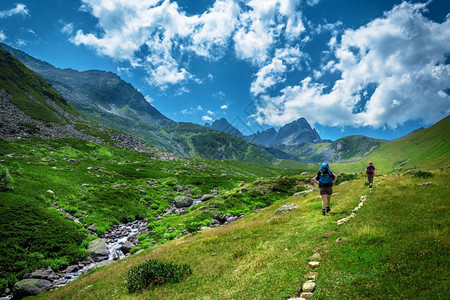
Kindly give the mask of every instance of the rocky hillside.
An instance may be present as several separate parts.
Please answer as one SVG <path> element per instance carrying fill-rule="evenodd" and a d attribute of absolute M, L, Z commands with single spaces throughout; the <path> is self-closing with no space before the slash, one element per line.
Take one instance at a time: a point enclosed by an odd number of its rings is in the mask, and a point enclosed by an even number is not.
<path fill-rule="evenodd" d="M 80 72 L 70 69 L 59 69 L 47 63 L 34 58 L 21 51 L 0 43 L 0 47 L 9 52 L 29 68 L 43 77 L 66 99 L 79 109 L 83 109 L 89 107 L 94 107 L 103 111 L 135 121 L 139 120 L 146 123 L 156 125 L 163 125 L 168 122 L 173 122 L 163 115 L 145 100 L 144 96 L 130 84 L 124 81 L 114 73 L 95 70 Z"/>
<path fill-rule="evenodd" d="M 208 123 L 205 124 L 205 127 L 209 128 L 229 134 L 240 138 L 243 138 L 244 136 L 238 129 L 228 122 L 225 118 L 220 118 L 222 119 L 215 120 L 211 125 Z"/>
<path fill-rule="evenodd" d="M 126 134 L 99 126 L 85 118 L 75 109 L 51 86 L 41 77 L 26 67 L 7 52 L 0 50 L 0 138 L 7 140 L 24 139 L 32 136 L 45 139 L 72 138 L 99 143 L 106 143 L 141 152 L 154 152 L 156 149 L 139 139 Z M 162 156 L 174 156 L 167 154 L 161 153 Z"/>

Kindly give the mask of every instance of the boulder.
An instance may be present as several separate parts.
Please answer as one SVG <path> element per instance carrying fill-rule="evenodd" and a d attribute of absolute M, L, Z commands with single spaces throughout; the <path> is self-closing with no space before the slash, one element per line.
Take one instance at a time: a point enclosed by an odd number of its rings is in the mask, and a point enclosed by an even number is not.
<path fill-rule="evenodd" d="M 34 296 L 49 290 L 52 286 L 52 284 L 49 280 L 32 278 L 30 279 L 24 279 L 14 284 L 13 291 L 14 298 L 20 299 L 27 296 Z"/>
<path fill-rule="evenodd" d="M 189 197 L 185 196 L 176 196 L 174 199 L 175 205 L 177 208 L 190 207 L 193 203 L 193 199 Z"/>
<path fill-rule="evenodd" d="M 72 266 L 68 266 L 64 271 L 64 273 L 73 273 L 79 270 L 80 268 L 80 266 L 78 265 L 70 265 Z"/>
<path fill-rule="evenodd" d="M 91 241 L 88 246 L 88 250 L 91 256 L 95 262 L 97 262 L 108 259 L 109 254 L 106 243 L 104 239 L 96 239 L 92 241 Z"/>
<path fill-rule="evenodd" d="M 51 281 L 56 279 L 57 277 L 53 270 L 49 267 L 45 268 L 41 268 L 36 270 L 29 274 L 26 274 L 25 277 L 26 278 L 43 279 Z"/>
<path fill-rule="evenodd" d="M 411 169 L 407 171 L 405 172 L 407 173 L 419 173 L 420 171 L 420 169 Z"/>
<path fill-rule="evenodd" d="M 200 199 L 201 202 L 206 201 L 211 199 L 214 198 L 214 195 L 208 194 L 204 194 Z"/>
<path fill-rule="evenodd" d="M 130 241 L 126 241 L 121 247 L 120 250 L 125 254 L 129 253 L 131 249 L 135 247 L 135 244 L 131 243 Z"/>
<path fill-rule="evenodd" d="M 93 225 L 90 225 L 87 229 L 91 231 L 95 231 L 96 230 L 98 226 L 95 224 L 91 224 Z"/>

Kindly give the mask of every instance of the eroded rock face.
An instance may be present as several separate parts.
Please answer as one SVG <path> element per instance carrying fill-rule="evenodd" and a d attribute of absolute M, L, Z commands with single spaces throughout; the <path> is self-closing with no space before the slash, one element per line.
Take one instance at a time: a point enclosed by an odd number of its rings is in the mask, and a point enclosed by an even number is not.
<path fill-rule="evenodd" d="M 52 287 L 52 283 L 50 281 L 43 279 L 39 279 L 31 278 L 29 279 L 24 279 L 18 282 L 14 285 L 13 292 L 14 298 L 20 299 L 27 296 L 32 296 L 37 295 L 44 292 L 48 290 Z"/>
<path fill-rule="evenodd" d="M 109 253 L 108 248 L 107 250 L 107 245 L 104 239 L 98 239 L 91 241 L 88 246 L 88 250 L 91 256 L 95 262 L 98 262 L 103 260 L 108 259 Z"/>
<path fill-rule="evenodd" d="M 27 279 L 31 278 L 36 279 L 43 279 L 51 281 L 57 278 L 57 277 L 53 270 L 49 267 L 45 268 L 41 268 L 36 270 L 29 274 L 25 275 L 26 280 Z"/>

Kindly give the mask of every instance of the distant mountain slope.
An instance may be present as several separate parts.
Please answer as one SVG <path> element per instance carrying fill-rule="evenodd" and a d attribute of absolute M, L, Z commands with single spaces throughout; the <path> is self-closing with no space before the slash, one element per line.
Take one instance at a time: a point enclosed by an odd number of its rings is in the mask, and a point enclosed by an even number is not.
<path fill-rule="evenodd" d="M 229 134 L 240 138 L 243 138 L 244 136 L 238 129 L 228 122 L 225 118 L 221 118 L 222 119 L 215 120 L 210 126 L 207 122 L 207 124 L 205 124 L 205 127 L 209 128 Z"/>
<path fill-rule="evenodd" d="M 10 140 L 28 138 L 32 136 L 45 139 L 70 138 L 114 145 L 123 148 L 144 152 L 155 152 L 155 148 L 150 147 L 144 142 L 134 137 L 99 126 L 86 119 L 74 108 L 46 81 L 28 68 L 6 51 L 0 49 L 0 139 Z"/>
<path fill-rule="evenodd" d="M 80 104 L 87 106 L 92 106 L 113 114 L 132 120 L 138 120 L 155 125 L 161 125 L 172 121 L 163 115 L 145 100 L 144 96 L 130 84 L 124 81 L 114 73 L 94 70 L 90 71 L 79 72 L 71 69 L 59 69 L 47 63 L 34 58 L 21 51 L 0 43 L 0 47 L 9 52 L 28 67 L 39 74 L 52 84 L 62 95 L 76 106 Z"/>
<path fill-rule="evenodd" d="M 275 129 L 271 128 L 262 132 L 258 132 L 244 138 L 248 141 L 268 146 L 279 144 L 285 145 L 289 146 L 296 145 L 307 143 L 314 143 L 322 141 L 320 137 L 316 130 L 311 127 L 305 118 L 301 118 L 283 126 L 278 132 Z"/>
<path fill-rule="evenodd" d="M 386 172 L 404 170 L 415 168 L 446 168 L 450 166 L 450 115 L 435 124 L 425 129 L 419 129 L 401 138 L 385 143 L 377 150 L 364 157 L 364 160 L 350 164 L 340 165 L 336 165 L 342 170 L 364 170 L 367 162 L 371 161 L 381 171 Z"/>

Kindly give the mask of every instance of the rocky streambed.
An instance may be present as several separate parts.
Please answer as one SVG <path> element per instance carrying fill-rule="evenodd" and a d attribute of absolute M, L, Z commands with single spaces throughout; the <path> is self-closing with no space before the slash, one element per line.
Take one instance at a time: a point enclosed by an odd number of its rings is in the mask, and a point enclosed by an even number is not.
<path fill-rule="evenodd" d="M 90 254 L 85 260 L 69 266 L 64 270 L 55 272 L 50 267 L 38 269 L 26 275 L 24 279 L 15 284 L 13 290 L 5 290 L 0 300 L 12 299 L 14 294 L 14 299 L 34 295 L 63 286 L 73 281 L 85 273 L 92 269 L 108 265 L 115 261 L 131 255 L 130 250 L 138 244 L 138 236 L 147 232 L 147 222 L 144 220 L 137 220 L 129 223 L 114 225 L 111 229 L 106 232 L 103 237 L 91 241 L 88 248 Z M 90 227 L 90 229 L 95 229 L 95 227 Z"/>

